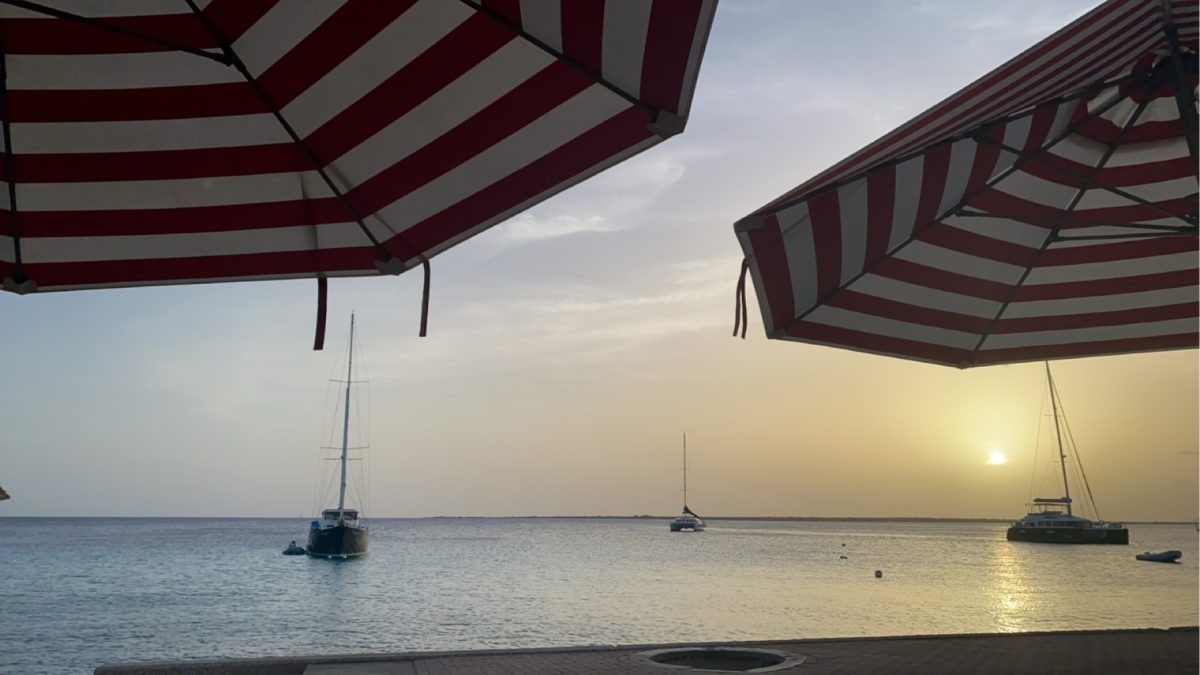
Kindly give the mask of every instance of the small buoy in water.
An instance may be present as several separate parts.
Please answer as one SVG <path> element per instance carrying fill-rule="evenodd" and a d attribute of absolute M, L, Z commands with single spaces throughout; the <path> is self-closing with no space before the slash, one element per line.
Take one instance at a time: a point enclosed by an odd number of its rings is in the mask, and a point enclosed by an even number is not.
<path fill-rule="evenodd" d="M 848 556 L 844 555 L 842 555 L 841 554 L 840 559 L 848 559 Z"/>
<path fill-rule="evenodd" d="M 842 543 L 841 546 L 844 547 L 847 545 L 844 543 Z"/>
<path fill-rule="evenodd" d="M 876 570 L 874 574 L 875 574 L 875 578 L 882 578 L 883 574 L 881 570 Z"/>

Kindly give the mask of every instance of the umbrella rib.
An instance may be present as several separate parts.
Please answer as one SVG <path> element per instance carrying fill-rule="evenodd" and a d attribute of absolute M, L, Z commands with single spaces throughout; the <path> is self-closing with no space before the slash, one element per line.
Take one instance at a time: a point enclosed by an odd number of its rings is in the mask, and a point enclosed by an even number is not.
<path fill-rule="evenodd" d="M 975 358 L 1004 313 L 1011 304 L 1043 254 L 1051 244 L 1060 240 L 1058 232 L 1068 219 L 1089 188 L 1085 185 L 1079 189 L 1030 260 L 1021 276 L 1012 287 L 1007 297 L 985 328 L 981 331 L 979 339 L 969 355 L 959 367 L 964 367 L 975 362 Z M 1093 181 L 1120 145 L 1125 136 L 1133 127 L 1152 99 L 1148 97 L 1138 105 L 1129 120 L 1120 131 L 1115 139 L 1106 149 L 1093 171 L 1091 179 Z M 1079 126 L 1101 115 L 1123 97 L 1113 97 L 1113 103 L 1099 110 L 1085 114 L 1074 127 Z M 1055 141 L 1044 145 L 1034 155 L 1041 153 L 1064 139 L 1060 138 Z M 1152 78 L 1150 82 L 1151 89 L 1156 86 L 1158 78 Z"/>
<path fill-rule="evenodd" d="M 1195 225 L 1195 217 L 1190 214 L 1178 214 L 1165 209 L 1154 203 L 1120 189 L 1103 184 L 1097 181 L 1092 177 L 1088 177 L 1050 162 L 1040 157 L 1031 156 L 1027 158 L 1031 162 L 1052 168 L 1066 175 L 1076 179 L 1086 187 L 1103 190 L 1114 194 L 1152 209 L 1168 217 L 1182 220 L 1190 225 Z M 990 144 L 1026 159 L 1022 151 L 1004 143 L 987 137 L 981 134 L 976 138 L 980 142 Z"/>
<path fill-rule="evenodd" d="M 914 228 L 908 239 L 870 263 L 865 265 L 862 271 L 823 296 L 804 312 L 791 320 L 782 329 L 783 334 L 789 332 L 792 326 L 801 321 L 835 295 L 847 288 L 872 271 L 878 263 L 916 240 L 918 235 L 949 216 L 954 215 L 964 208 L 968 202 L 986 190 L 990 189 L 1020 169 L 1018 162 L 1014 161 L 1012 165 L 990 179 L 977 189 L 963 196 L 953 205 L 922 226 Z M 1037 155 L 1073 134 L 1093 115 L 1101 115 L 1115 105 L 1121 98 L 1115 97 L 1093 113 L 1070 125 L 1052 140 L 1039 147 L 1031 156 Z M 990 121 L 961 138 L 966 138 L 977 132 L 979 128 L 991 126 Z M 883 164 L 868 171 L 863 175 L 867 175 L 889 164 Z"/>
<path fill-rule="evenodd" d="M 655 120 L 661 110 L 638 98 L 631 95 L 593 71 L 578 61 L 555 49 L 543 41 L 534 36 L 493 9 L 481 3 L 477 4 L 472 0 L 458 0 L 463 4 L 497 22 L 513 33 L 539 49 L 547 53 L 633 105 L 647 111 Z"/>
<path fill-rule="evenodd" d="M 91 17 L 84 16 L 61 10 L 26 0 L 0 0 L 0 4 L 4 4 L 61 19 L 75 21 L 98 29 L 151 43 L 174 50 L 191 54 L 215 61 L 227 66 L 232 65 L 226 54 L 218 54 L 187 46 L 165 39 L 120 27 Z"/>
<path fill-rule="evenodd" d="M 6 53 L 0 53 L 0 121 L 4 146 L 7 187 L 9 202 L 10 228 L 14 251 L 14 273 L 10 279 L 5 279 L 5 288 L 11 285 L 16 289 L 28 281 L 24 273 L 21 246 L 21 238 L 19 222 L 20 216 L 18 209 L 16 191 L 15 159 L 12 145 L 8 104 Z"/>
<path fill-rule="evenodd" d="M 318 156 L 303 140 L 282 114 L 281 110 L 236 54 L 229 43 L 192 0 L 185 0 L 204 27 L 218 42 L 231 65 L 238 70 L 257 95 L 264 103 L 292 140 L 308 159 L 331 192 L 383 257 L 384 261 L 391 259 L 390 253 L 368 228 L 362 217 L 340 188 L 332 180 Z"/>
<path fill-rule="evenodd" d="M 206 15 L 199 9 L 194 0 L 185 0 L 203 26 L 218 42 L 231 65 L 237 69 L 280 124 L 295 144 L 305 155 L 328 188 L 378 252 L 380 257 L 374 264 L 381 273 L 398 274 L 404 271 L 403 261 L 397 260 L 383 243 L 370 231 L 361 215 L 347 196 L 334 182 L 319 157 L 303 140 L 282 114 L 281 110 L 235 52 L 230 44 Z M 429 300 L 429 288 L 431 275 L 429 258 L 423 252 L 412 248 L 397 232 L 388 241 L 397 241 L 414 257 L 418 259 L 424 269 L 424 282 L 419 336 L 426 336 Z"/>
<path fill-rule="evenodd" d="M 1197 226 L 1189 224 L 1185 226 L 1159 225 L 1144 223 L 1121 223 L 1109 221 L 1076 218 L 1072 218 L 1072 222 L 1093 226 L 1104 226 L 1119 227 L 1125 229 L 1133 229 L 1183 233 L 1196 231 Z M 1031 218 L 1027 215 L 1017 215 L 998 212 L 987 212 L 964 209 L 954 215 L 961 217 L 998 218 L 1026 222 L 1041 227 L 1052 227 L 1052 225 L 1044 225 L 1045 221 L 1041 221 Z"/>
<path fill-rule="evenodd" d="M 1200 163 L 1200 153 L 1197 140 L 1198 130 L 1197 110 L 1194 103 L 1187 94 L 1193 88 L 1188 86 L 1185 70 L 1182 60 L 1177 28 L 1171 18 L 1170 6 L 1166 0 L 1160 0 L 1163 16 L 1164 28 L 1170 48 L 1170 56 L 1175 83 L 1175 97 L 1178 108 L 1186 126 L 1185 138 L 1188 145 L 1193 165 Z"/>
<path fill-rule="evenodd" d="M 1111 240 L 1166 237 L 1175 236 L 1196 236 L 1196 232 L 1191 230 L 1174 230 L 1165 232 L 1153 232 L 1101 235 L 1057 236 L 1056 241 L 1062 242 L 1064 241 Z"/>
<path fill-rule="evenodd" d="M 920 233 L 952 214 L 964 206 L 966 202 L 1005 179 L 1017 170 L 1017 166 L 1014 161 L 1014 165 L 1004 170 L 969 195 L 965 195 L 960 201 L 919 228 L 915 228 L 909 238 L 895 248 L 873 261 L 869 265 L 865 265 L 861 272 L 820 298 L 810 307 L 798 316 L 789 321 L 782 329 L 783 333 L 790 332 L 791 327 L 802 320 L 837 294 L 852 285 L 864 276 L 872 271 L 875 265 L 882 260 L 892 255 L 914 241 Z"/>
<path fill-rule="evenodd" d="M 1132 75 L 1126 74 L 1116 79 L 1081 87 L 1070 93 L 1048 100 L 1015 114 L 1007 115 L 978 124 L 966 130 L 912 151 L 870 166 L 845 178 L 826 184 L 785 202 L 770 206 L 769 210 L 760 210 L 753 215 L 766 215 L 776 213 L 806 201 L 817 195 L 834 190 L 856 181 L 882 168 L 897 165 L 928 152 L 931 148 L 945 144 L 952 144 L 961 140 L 974 137 L 985 127 L 1006 124 L 1026 117 L 1030 117 L 1047 107 L 1057 106 L 1069 101 L 1078 99 L 1090 92 L 1121 85 L 1131 79 Z"/>

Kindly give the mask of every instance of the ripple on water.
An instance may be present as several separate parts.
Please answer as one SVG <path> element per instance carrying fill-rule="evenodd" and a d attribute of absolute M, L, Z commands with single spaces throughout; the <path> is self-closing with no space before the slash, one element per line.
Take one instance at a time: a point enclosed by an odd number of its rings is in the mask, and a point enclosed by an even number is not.
<path fill-rule="evenodd" d="M 301 519 L 0 519 L 0 673 L 88 672 L 98 664 L 143 660 L 419 650 L 674 642 L 1193 625 L 1197 623 L 1197 539 L 1192 526 L 1134 526 L 1137 546 L 1060 547 L 1006 542 L 1003 524 L 956 523 L 715 521 L 705 533 L 671 535 L 659 520 L 481 519 L 374 520 L 370 555 L 362 560 L 337 562 L 279 555 L 284 545 L 308 527 Z M 1132 559 L 1142 549 L 1184 550 L 1181 566 L 1152 565 Z"/>

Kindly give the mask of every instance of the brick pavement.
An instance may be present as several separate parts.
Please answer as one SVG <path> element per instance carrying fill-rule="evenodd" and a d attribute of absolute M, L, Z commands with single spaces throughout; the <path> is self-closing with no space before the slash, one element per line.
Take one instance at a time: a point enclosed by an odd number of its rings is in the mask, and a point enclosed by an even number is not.
<path fill-rule="evenodd" d="M 1198 674 L 1198 632 L 1196 627 L 1165 629 L 880 638 L 858 638 L 722 644 L 779 650 L 804 657 L 804 661 L 778 673 L 801 675 L 919 674 L 924 675 L 1033 675 L 1066 674 L 1141 675 Z M 454 652 L 324 656 L 134 664 L 97 668 L 97 675 L 434 675 L 681 675 L 690 671 L 646 664 L 635 659 L 637 652 L 675 646 L 715 646 L 707 644 Z"/>

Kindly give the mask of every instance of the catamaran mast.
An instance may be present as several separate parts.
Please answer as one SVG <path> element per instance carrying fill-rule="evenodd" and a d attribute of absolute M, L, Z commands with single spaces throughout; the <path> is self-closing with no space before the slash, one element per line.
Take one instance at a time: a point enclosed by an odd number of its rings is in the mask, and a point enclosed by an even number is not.
<path fill-rule="evenodd" d="M 1057 436 L 1060 459 L 1066 503 L 1067 515 L 1072 515 L 1072 506 L 1070 498 L 1069 487 L 1066 466 L 1066 459 L 1062 439 L 1062 435 L 1057 404 L 1057 392 L 1047 360 L 1045 364 L 1050 391 L 1050 395 L 1054 417 L 1055 428 Z"/>
<path fill-rule="evenodd" d="M 354 314 L 351 318 L 347 374 L 344 409 L 343 432 L 343 439 L 340 460 L 340 482 L 338 506 L 339 516 L 344 510 L 344 504 L 346 488 L 346 476 L 348 441 L 348 431 L 350 396 L 352 373 L 353 341 L 354 331 Z"/>
<path fill-rule="evenodd" d="M 686 469 L 686 432 L 683 435 L 683 495 L 684 509 L 687 510 L 687 492 Z"/>

